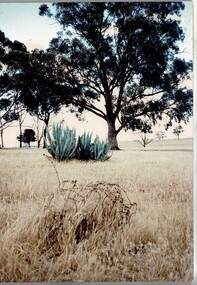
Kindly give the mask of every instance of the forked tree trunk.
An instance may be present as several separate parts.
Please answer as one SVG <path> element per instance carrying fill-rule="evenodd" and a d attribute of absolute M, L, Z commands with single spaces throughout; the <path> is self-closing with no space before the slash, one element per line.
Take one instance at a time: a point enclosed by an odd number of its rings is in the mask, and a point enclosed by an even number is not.
<path fill-rule="evenodd" d="M 115 122 L 111 121 L 106 122 L 108 123 L 108 141 L 111 145 L 111 149 L 114 150 L 119 150 L 117 138 L 117 135 L 118 133 L 115 127 Z"/>
<path fill-rule="evenodd" d="M 36 133 L 37 143 L 37 148 L 40 148 L 40 146 L 43 136 L 43 129 L 41 135 L 40 136 L 40 131 L 39 126 L 40 128 L 39 123 L 39 119 L 37 116 L 36 127 L 36 131 L 37 135 Z"/>

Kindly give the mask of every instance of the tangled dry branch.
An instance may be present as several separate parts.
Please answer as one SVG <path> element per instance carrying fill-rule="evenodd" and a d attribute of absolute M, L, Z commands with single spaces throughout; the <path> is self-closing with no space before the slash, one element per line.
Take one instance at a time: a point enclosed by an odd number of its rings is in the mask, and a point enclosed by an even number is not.
<path fill-rule="evenodd" d="M 43 252 L 47 252 L 51 251 L 57 255 L 61 254 L 62 251 L 65 246 L 70 247 L 69 245 L 76 245 L 83 240 L 89 238 L 94 234 L 101 232 L 106 233 L 108 229 L 116 231 L 118 227 L 120 227 L 129 222 L 131 217 L 137 210 L 137 204 L 131 202 L 125 190 L 115 183 L 99 182 L 91 183 L 84 186 L 79 186 L 76 180 L 69 181 L 67 180 L 62 182 L 58 190 L 62 193 L 62 199 L 65 199 L 61 210 L 51 207 L 47 210 L 45 215 L 40 222 L 39 231 L 39 239 L 42 241 L 40 245 Z"/>

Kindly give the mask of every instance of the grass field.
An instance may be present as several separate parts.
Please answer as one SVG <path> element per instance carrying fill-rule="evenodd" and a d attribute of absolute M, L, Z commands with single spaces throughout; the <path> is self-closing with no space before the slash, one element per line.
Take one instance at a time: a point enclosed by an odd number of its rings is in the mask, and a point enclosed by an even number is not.
<path fill-rule="evenodd" d="M 144 150 L 138 142 L 129 142 L 119 143 L 122 150 L 113 152 L 111 159 L 105 162 L 82 162 L 74 160 L 62 163 L 54 162 L 54 166 L 43 154 L 47 151 L 40 149 L 0 149 L 0 282 L 25 282 L 106 281 L 189 281 L 193 279 L 193 139 L 184 139 L 182 140 L 172 140 L 154 141 Z M 45 251 L 42 241 L 46 238 L 44 228 L 47 220 L 50 224 L 50 213 L 59 212 L 66 206 L 65 191 L 60 191 L 58 178 L 61 182 L 65 180 L 74 181 L 82 188 L 89 183 L 100 181 L 118 184 L 125 190 L 131 202 L 137 203 L 137 210 L 131 217 L 130 221 L 114 230 L 113 226 L 98 232 L 94 232 L 87 238 L 77 244 L 74 240 L 64 238 L 64 232 L 56 232 L 60 239 L 61 249 L 57 255 L 52 248 Z M 56 215 L 57 223 L 60 216 Z"/>

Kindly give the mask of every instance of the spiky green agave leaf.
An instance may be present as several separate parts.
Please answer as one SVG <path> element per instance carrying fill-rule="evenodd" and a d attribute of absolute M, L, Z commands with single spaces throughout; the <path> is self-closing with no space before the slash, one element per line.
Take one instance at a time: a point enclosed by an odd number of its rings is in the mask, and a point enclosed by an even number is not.
<path fill-rule="evenodd" d="M 52 156 L 54 158 L 58 160 L 59 161 L 61 161 L 72 158 L 75 154 L 76 148 L 76 130 L 74 129 L 69 129 L 67 126 L 64 130 L 62 124 L 53 124 L 52 131 L 52 137 L 50 134 L 48 129 L 48 127 L 46 131 L 47 137 L 47 142 L 46 146 L 48 151 Z"/>
<path fill-rule="evenodd" d="M 92 154 L 92 158 L 93 160 L 97 160 L 104 161 L 109 159 L 110 157 L 109 152 L 110 154 L 111 146 L 107 141 L 100 140 L 98 136 L 97 135 L 93 143 L 92 147 L 93 149 Z"/>
<path fill-rule="evenodd" d="M 92 140 L 92 133 L 87 132 L 89 133 L 84 132 L 81 136 L 78 137 L 78 140 L 76 153 L 76 157 L 81 160 L 87 160 L 91 159 L 92 147 L 91 138 Z"/>

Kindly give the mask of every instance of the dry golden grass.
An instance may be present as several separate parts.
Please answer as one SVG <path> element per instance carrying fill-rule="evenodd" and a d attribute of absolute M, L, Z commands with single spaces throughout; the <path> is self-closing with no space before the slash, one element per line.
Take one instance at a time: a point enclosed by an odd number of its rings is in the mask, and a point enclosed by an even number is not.
<path fill-rule="evenodd" d="M 0 150 L 0 282 L 17 282 L 110 281 L 189 281 L 193 278 L 193 140 L 154 141 L 145 150 L 136 142 L 124 143 L 120 145 L 124 150 L 114 152 L 110 160 L 105 162 L 88 162 L 71 161 L 62 163 L 54 162 L 59 176 L 60 185 L 52 164 L 42 154 L 46 153 L 44 149 Z M 111 205 L 112 198 L 110 190 L 114 187 L 122 194 L 121 187 L 125 190 L 128 201 L 137 203 L 137 210 L 126 223 L 115 223 L 121 217 L 116 213 L 123 213 L 120 203 L 114 205 L 119 211 L 113 212 Z M 97 227 L 92 227 L 89 233 L 77 242 L 76 235 L 76 226 L 80 224 L 87 213 L 95 213 L 91 221 L 96 219 Z M 69 192 L 75 199 L 84 193 L 92 193 L 84 204 L 80 204 L 83 199 L 69 205 Z M 106 204 L 99 204 L 103 192 L 107 193 Z M 99 194 L 95 196 L 94 188 Z"/>

